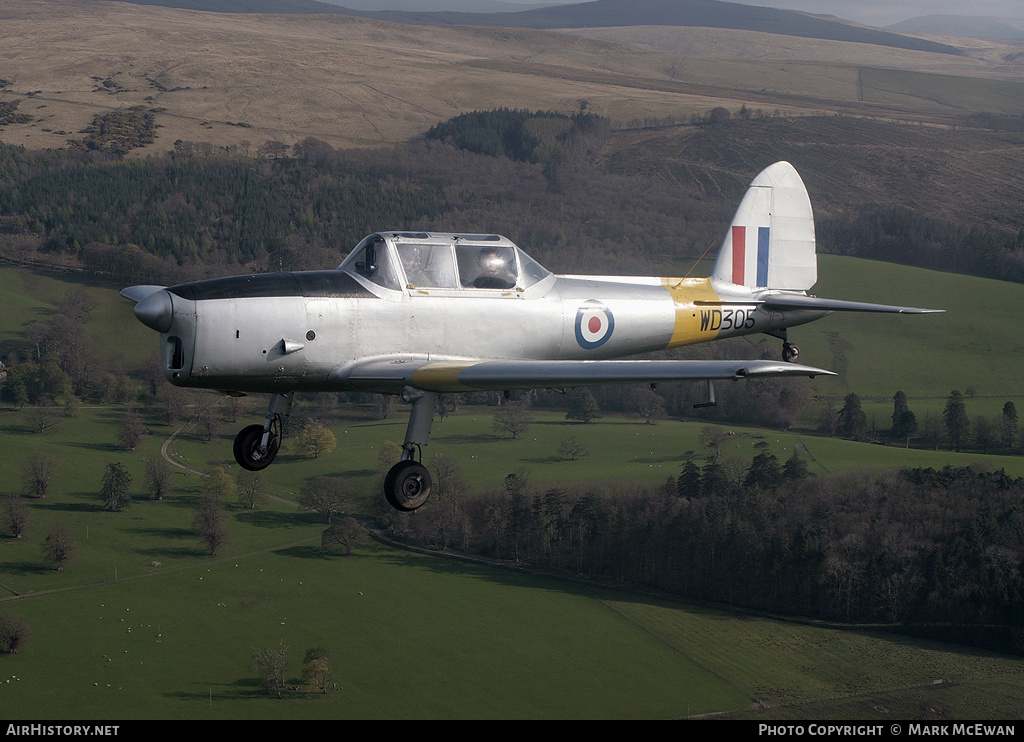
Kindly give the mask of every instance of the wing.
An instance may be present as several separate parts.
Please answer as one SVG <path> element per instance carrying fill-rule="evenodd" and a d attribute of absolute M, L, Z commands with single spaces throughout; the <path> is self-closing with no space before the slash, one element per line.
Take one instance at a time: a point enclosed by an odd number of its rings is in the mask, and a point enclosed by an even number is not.
<path fill-rule="evenodd" d="M 629 360 L 575 361 L 528 360 L 483 360 L 479 359 L 438 361 L 405 357 L 392 357 L 359 362 L 333 372 L 334 381 L 370 391 L 397 392 L 408 386 L 433 392 L 454 392 L 541 388 L 557 388 L 625 383 L 637 383 L 800 376 L 836 375 L 830 371 L 792 363 L 768 361 Z"/>

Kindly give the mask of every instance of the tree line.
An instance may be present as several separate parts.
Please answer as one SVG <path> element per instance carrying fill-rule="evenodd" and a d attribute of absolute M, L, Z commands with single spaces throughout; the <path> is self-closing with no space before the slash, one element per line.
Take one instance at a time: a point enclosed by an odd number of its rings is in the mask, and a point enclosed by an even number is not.
<path fill-rule="evenodd" d="M 508 474 L 501 490 L 472 493 L 453 459 L 438 456 L 434 463 L 437 479 L 430 503 L 413 515 L 390 515 L 394 534 L 434 548 L 452 548 L 531 566 L 755 610 L 844 623 L 882 623 L 895 630 L 1020 653 L 1024 651 L 1024 630 L 1019 621 L 1024 605 L 1024 481 L 980 466 L 913 469 L 812 476 L 800 454 L 783 463 L 766 451 L 745 462 L 709 455 L 705 461 L 686 460 L 678 476 L 656 489 L 628 482 L 579 485 L 546 485 L 534 482 L 526 469 Z"/>
<path fill-rule="evenodd" d="M 971 418 L 968 413 L 964 394 L 959 390 L 952 390 L 947 397 L 941 414 L 926 413 L 922 421 L 914 413 L 904 392 L 898 390 L 893 398 L 893 409 L 890 427 L 879 427 L 876 422 L 869 423 L 859 395 L 851 392 L 845 396 L 842 406 L 838 408 L 832 400 L 827 401 L 819 417 L 818 432 L 829 437 L 839 436 L 855 440 L 886 441 L 907 447 L 914 443 L 918 446 L 935 450 L 942 446 L 957 452 L 972 450 L 981 453 L 1019 454 L 1024 452 L 1024 444 L 1015 404 L 1011 399 L 1002 404 L 1001 414 L 995 419 L 981 414 Z"/>
<path fill-rule="evenodd" d="M 944 217 L 927 214 L 899 205 L 871 205 L 843 215 L 821 220 L 818 236 L 833 252 L 871 259 L 893 261 L 924 268 L 961 273 L 1017 282 L 1024 282 L 1024 227 L 1018 228 L 1015 233 L 974 224 L 963 224 Z"/>
<path fill-rule="evenodd" d="M 692 262 L 719 243 L 738 198 L 757 169 L 789 155 L 797 145 L 809 155 L 798 165 L 810 183 L 821 182 L 813 194 L 820 208 L 819 241 L 822 250 L 1020 280 L 1024 239 L 1011 209 L 986 201 L 986 214 L 970 220 L 948 216 L 923 185 L 920 205 L 913 208 L 844 201 L 844 185 L 828 172 L 835 167 L 855 180 L 861 148 L 884 141 L 928 155 L 945 144 L 939 135 L 910 127 L 836 118 L 708 117 L 698 126 L 666 129 L 664 137 L 612 140 L 607 120 L 583 111 L 569 115 L 503 110 L 466 114 L 439 125 L 420 138 L 389 149 L 341 151 L 311 137 L 290 147 L 280 142 L 226 149 L 180 141 L 167 153 L 129 161 L 105 149 L 34 152 L 0 144 L 0 250 L 14 258 L 26 253 L 126 280 L 163 282 L 228 272 L 288 270 L 334 266 L 363 235 L 383 228 L 505 233 L 554 271 L 648 273 L 667 262 Z M 1013 133 L 963 132 L 960 147 L 1006 148 Z"/>

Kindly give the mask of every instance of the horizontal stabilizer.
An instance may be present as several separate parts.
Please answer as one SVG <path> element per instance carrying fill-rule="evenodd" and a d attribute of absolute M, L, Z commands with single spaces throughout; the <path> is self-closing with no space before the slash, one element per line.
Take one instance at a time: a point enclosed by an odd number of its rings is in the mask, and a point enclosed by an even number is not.
<path fill-rule="evenodd" d="M 946 310 L 929 309 L 839 300 L 827 299 L 798 294 L 776 294 L 765 299 L 762 305 L 765 309 L 782 311 L 789 310 L 848 311 L 917 314 L 944 312 Z"/>

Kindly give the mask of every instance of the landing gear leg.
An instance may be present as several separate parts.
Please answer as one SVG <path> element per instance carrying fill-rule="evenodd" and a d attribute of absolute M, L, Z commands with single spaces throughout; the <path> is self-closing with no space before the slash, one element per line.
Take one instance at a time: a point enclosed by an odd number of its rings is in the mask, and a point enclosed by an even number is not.
<path fill-rule="evenodd" d="M 254 424 L 242 429 L 235 438 L 233 450 L 236 461 L 242 468 L 252 471 L 259 471 L 270 465 L 276 457 L 281 444 L 283 421 L 289 413 L 293 394 L 275 394 L 271 396 L 264 424 Z"/>
<path fill-rule="evenodd" d="M 426 392 L 407 387 L 402 394 L 402 400 L 413 404 L 405 440 L 402 447 L 402 459 L 389 470 L 384 482 L 384 493 L 387 500 L 395 509 L 405 512 L 410 512 L 422 506 L 431 494 L 432 481 L 429 472 L 417 459 L 421 454 L 420 448 L 427 444 L 439 394 L 435 392 Z"/>

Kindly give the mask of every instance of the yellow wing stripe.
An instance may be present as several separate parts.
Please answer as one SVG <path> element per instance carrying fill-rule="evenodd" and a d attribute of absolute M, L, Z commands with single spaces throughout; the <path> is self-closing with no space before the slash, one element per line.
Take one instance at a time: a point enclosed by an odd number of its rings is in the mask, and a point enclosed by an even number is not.
<path fill-rule="evenodd" d="M 420 388 L 441 392 L 454 392 L 472 390 L 472 388 L 458 381 L 458 374 L 465 369 L 477 364 L 480 361 L 451 361 L 429 363 L 413 372 L 411 379 L 413 385 Z"/>

